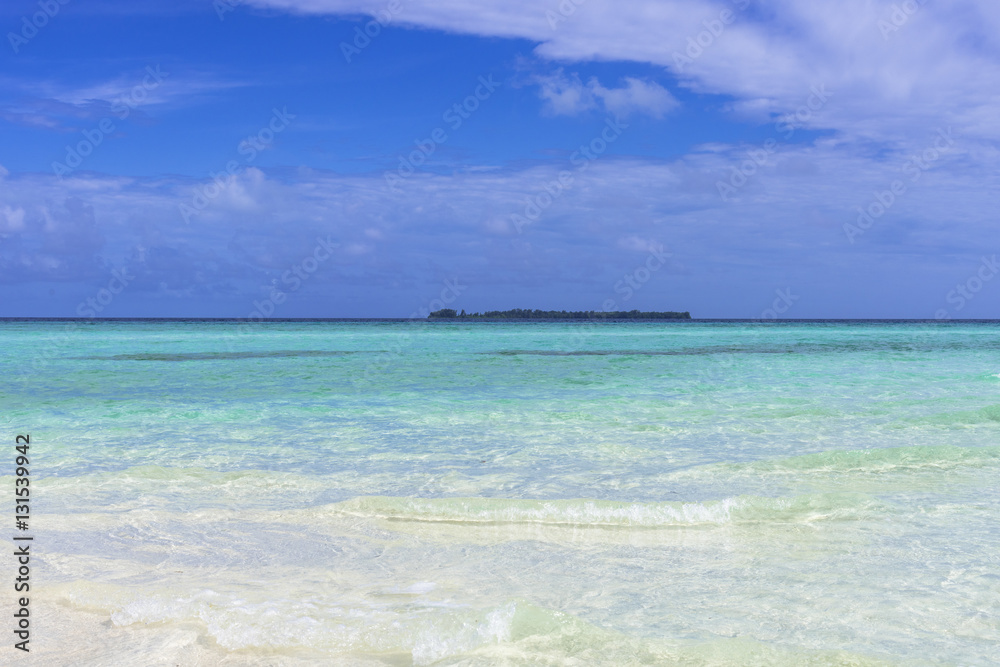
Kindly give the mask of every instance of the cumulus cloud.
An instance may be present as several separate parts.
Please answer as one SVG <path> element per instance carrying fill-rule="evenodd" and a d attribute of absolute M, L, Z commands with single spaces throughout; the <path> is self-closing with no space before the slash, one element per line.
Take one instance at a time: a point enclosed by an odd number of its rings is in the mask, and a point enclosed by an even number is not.
<path fill-rule="evenodd" d="M 841 291 L 840 303 L 869 304 L 847 315 L 932 315 L 951 282 L 977 267 L 982 249 L 1000 246 L 1000 234 L 983 213 L 995 209 L 1000 137 L 1000 3 L 984 0 L 922 3 L 916 11 L 900 17 L 896 0 L 844 0 L 838 3 L 805 3 L 798 0 L 671 0 L 589 0 L 553 28 L 540 4 L 523 0 L 407 0 L 393 25 L 454 33 L 530 40 L 539 59 L 560 63 L 564 68 L 534 79 L 548 114 L 569 115 L 591 112 L 662 117 L 678 105 L 668 89 L 647 78 L 583 79 L 571 73 L 576 62 L 627 62 L 660 68 L 676 81 L 669 86 L 720 97 L 719 107 L 742 120 L 824 132 L 794 137 L 765 128 L 777 146 L 704 143 L 680 158 L 664 161 L 600 157 L 524 228 L 511 221 L 569 165 L 557 159 L 516 168 L 469 168 L 457 173 L 423 173 L 405 180 L 397 197 L 386 193 L 381 174 L 247 169 L 186 226 L 176 208 L 203 184 L 179 178 L 127 179 L 89 174 L 61 181 L 39 174 L 8 174 L 0 192 L 0 269 L 15 280 L 90 280 L 104 265 L 132 258 L 141 265 L 137 290 L 250 295 L 310 253 L 319 235 L 341 244 L 314 282 L 337 290 L 424 284 L 455 274 L 505 288 L 516 284 L 535 291 L 572 282 L 585 288 L 560 292 L 595 296 L 613 284 L 656 239 L 665 243 L 697 280 L 684 286 L 693 301 L 718 304 L 756 280 L 772 289 L 793 284 Z M 40 127 L 54 117 L 103 113 L 113 86 L 98 82 L 31 93 L 44 102 L 5 111 Z M 345 16 L 373 15 L 385 8 L 385 0 L 250 0 L 247 4 L 297 13 Z M 876 202 L 887 201 L 898 179 L 907 189 L 851 243 L 843 230 Z M 951 127 L 956 142 L 926 169 L 911 167 Z M 905 312 L 879 294 L 897 282 L 916 300 Z M 768 301 L 743 313 L 756 317 Z M 733 188 L 722 200 L 719 183 Z"/>
<path fill-rule="evenodd" d="M 560 71 L 552 75 L 535 77 L 533 81 L 539 86 L 539 96 L 545 103 L 544 110 L 551 115 L 573 115 L 596 108 L 596 102 L 593 95 L 582 83 L 577 75 L 567 77 Z"/>
<path fill-rule="evenodd" d="M 7 283 L 20 283 L 41 280 L 68 281 L 91 278 L 100 271 L 101 261 L 98 254 L 105 245 L 105 234 L 97 224 L 93 207 L 80 197 L 67 195 L 56 205 L 49 203 L 32 207 L 0 202 L 2 217 L 0 221 L 0 278 Z"/>
<path fill-rule="evenodd" d="M 533 77 L 532 82 L 539 86 L 539 96 L 545 102 L 544 110 L 551 115 L 575 115 L 592 110 L 602 110 L 620 117 L 627 117 L 639 113 L 659 118 L 680 105 L 673 95 L 660 84 L 629 77 L 624 78 L 624 85 L 618 88 L 606 88 L 594 76 L 585 85 L 576 74 L 567 75 L 560 69 L 553 74 Z"/>
<path fill-rule="evenodd" d="M 588 84 L 595 96 L 600 99 L 607 110 L 616 115 L 627 116 L 633 113 L 645 113 L 656 118 L 660 118 L 668 112 L 679 106 L 679 102 L 662 86 L 654 82 L 648 82 L 630 77 L 625 77 L 625 86 L 614 89 L 606 88 L 600 85 L 594 78 Z"/>
<path fill-rule="evenodd" d="M 983 139 L 1000 139 L 1000 90 L 993 84 L 1000 76 L 1000 5 L 992 0 L 959 0 L 949 3 L 924 3 L 914 12 L 900 16 L 895 0 L 846 0 L 836 3 L 804 3 L 798 0 L 727 1 L 689 0 L 635 0 L 625 3 L 602 0 L 588 0 L 554 29 L 545 15 L 548 9 L 528 0 L 409 0 L 395 21 L 400 25 L 466 34 L 527 39 L 537 43 L 536 55 L 561 62 L 627 61 L 657 65 L 670 70 L 684 85 L 698 92 L 730 96 L 741 112 L 765 110 L 775 114 L 793 112 L 805 103 L 813 86 L 825 85 L 837 100 L 807 120 L 805 127 L 834 130 L 860 140 L 893 143 L 923 129 L 943 123 L 969 126 Z M 374 15 L 385 7 L 383 0 L 250 0 L 253 5 L 307 14 Z M 587 87 L 571 81 L 569 86 L 551 85 L 548 98 L 553 114 L 588 107 Z M 650 91 L 626 88 L 621 95 L 631 104 L 641 103 Z"/>
<path fill-rule="evenodd" d="M 907 192 L 852 245 L 843 230 L 896 179 L 906 178 L 904 153 L 888 169 L 879 155 L 859 160 L 850 146 L 833 140 L 810 145 L 789 145 L 776 152 L 725 202 L 716 188 L 747 160 L 748 147 L 721 145 L 671 161 L 602 157 L 574 174 L 572 187 L 559 194 L 525 227 L 510 222 L 570 165 L 556 162 L 524 168 L 426 175 L 405 180 L 397 197 L 386 192 L 381 176 L 299 169 L 295 178 L 261 169 L 237 177 L 241 198 L 216 197 L 189 225 L 183 224 L 177 205 L 189 199 L 194 183 L 180 179 L 126 179 L 86 175 L 61 180 L 45 175 L 11 174 L 0 196 L 0 223 L 6 224 L 1 267 L 7 284 L 26 280 L 99 282 L 111 266 L 129 265 L 137 276 L 133 294 L 206 295 L 250 303 L 267 286 L 314 251 L 318 238 L 330 240 L 333 258 L 310 283 L 311 294 L 333 294 L 431 284 L 451 276 L 512 295 L 519 289 L 571 290 L 583 307 L 598 307 L 620 275 L 661 242 L 677 261 L 656 277 L 667 298 L 683 279 L 672 267 L 683 265 L 690 278 L 685 299 L 720 304 L 735 291 L 757 283 L 779 287 L 819 282 L 857 293 L 855 304 L 875 297 L 864 290 L 865 281 L 947 280 L 966 259 L 974 267 L 982 248 L 1000 246 L 1000 233 L 979 218 L 992 204 L 992 192 L 979 188 L 970 176 L 983 169 L 996 171 L 1000 158 L 995 153 L 971 160 L 961 141 L 914 182 L 907 180 Z M 731 289 L 712 281 L 734 281 Z M 865 279 L 877 265 L 882 273 Z"/>

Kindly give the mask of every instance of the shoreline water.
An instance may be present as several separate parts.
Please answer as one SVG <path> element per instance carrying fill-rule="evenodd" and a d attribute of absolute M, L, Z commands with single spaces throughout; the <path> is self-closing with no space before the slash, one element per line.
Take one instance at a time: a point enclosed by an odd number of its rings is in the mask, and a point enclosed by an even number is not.
<path fill-rule="evenodd" d="M 0 324 L 0 372 L 5 373 L 5 417 L 11 428 L 32 432 L 33 555 L 33 657 L 43 664 L 140 660 L 192 664 L 530 665 L 546 659 L 554 664 L 990 664 L 990 649 L 999 639 L 1000 588 L 992 574 L 1000 500 L 993 491 L 1000 466 L 1000 367 L 996 366 L 997 323 L 812 323 L 772 326 L 692 321 L 681 328 L 640 321 L 583 329 L 570 322 L 412 328 L 409 323 L 274 322 L 255 330 L 238 354 L 219 352 L 219 335 L 240 323 L 104 322 L 77 329 L 30 374 L 18 374 L 53 329 L 48 322 Z M 0 571 L 11 571 L 12 558 L 4 553 Z"/>

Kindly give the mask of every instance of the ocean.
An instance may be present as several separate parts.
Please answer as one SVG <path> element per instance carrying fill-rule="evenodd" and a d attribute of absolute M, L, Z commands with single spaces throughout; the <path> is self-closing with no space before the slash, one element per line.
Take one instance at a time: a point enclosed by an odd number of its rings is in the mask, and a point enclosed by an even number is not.
<path fill-rule="evenodd" d="M 1000 655 L 1000 326 L 991 322 L 527 322 L 277 321 L 253 325 L 214 321 L 0 322 L 1 417 L 8 455 L 0 460 L 3 490 L 14 489 L 15 435 L 30 434 L 31 654 L 13 649 L 15 560 L 9 547 L 0 559 L 4 609 L 2 661 L 12 664 L 79 665 L 989 665 Z M 6 538 L 19 535 L 9 495 Z"/>

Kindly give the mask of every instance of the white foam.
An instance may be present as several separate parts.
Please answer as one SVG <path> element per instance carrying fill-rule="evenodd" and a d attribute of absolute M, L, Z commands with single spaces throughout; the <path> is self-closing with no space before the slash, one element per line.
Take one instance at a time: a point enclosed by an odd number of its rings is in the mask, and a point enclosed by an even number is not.
<path fill-rule="evenodd" d="M 477 523 L 527 523 L 552 525 L 650 527 L 677 525 L 720 524 L 729 523 L 733 517 L 733 512 L 748 506 L 748 500 L 744 498 L 728 498 L 718 501 L 702 503 L 622 503 L 603 501 L 575 500 L 544 501 L 493 499 L 428 499 L 364 497 L 331 506 L 335 512 L 357 516 L 410 521 Z M 773 505 L 774 509 L 785 509 L 788 504 L 779 499 L 756 499 L 756 504 Z"/>
<path fill-rule="evenodd" d="M 515 603 L 510 603 L 505 606 L 487 613 L 483 621 L 464 622 L 460 628 L 443 633 L 435 629 L 421 634 L 417 639 L 412 651 L 414 665 L 428 665 L 450 656 L 459 655 L 473 650 L 485 644 L 510 641 L 513 620 L 516 610 Z"/>

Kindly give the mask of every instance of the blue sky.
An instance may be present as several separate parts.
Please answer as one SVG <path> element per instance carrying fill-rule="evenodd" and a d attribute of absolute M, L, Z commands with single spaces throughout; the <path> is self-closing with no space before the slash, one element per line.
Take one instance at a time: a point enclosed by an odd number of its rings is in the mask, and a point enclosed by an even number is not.
<path fill-rule="evenodd" d="M 811 3 L 788 0 L 672 0 L 525 2 L 518 0 L 193 0 L 123 3 L 88 0 L 9 1 L 0 11 L 0 316 L 406 317 L 444 306 L 475 310 L 511 308 L 690 310 L 695 317 L 996 317 L 1000 280 L 992 281 L 997 251 L 1000 6 L 987 0 Z"/>

